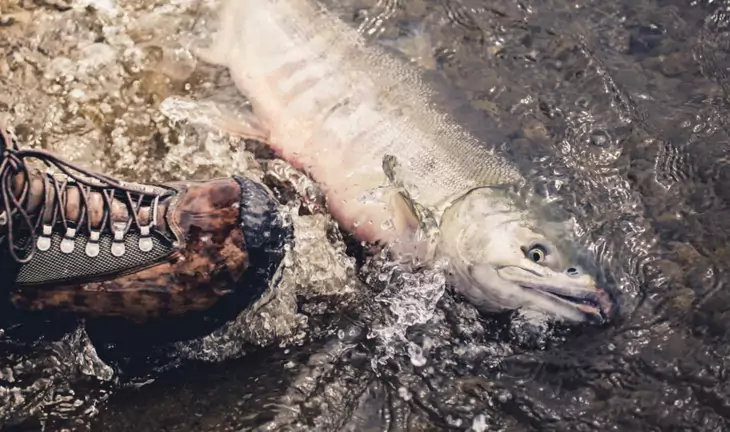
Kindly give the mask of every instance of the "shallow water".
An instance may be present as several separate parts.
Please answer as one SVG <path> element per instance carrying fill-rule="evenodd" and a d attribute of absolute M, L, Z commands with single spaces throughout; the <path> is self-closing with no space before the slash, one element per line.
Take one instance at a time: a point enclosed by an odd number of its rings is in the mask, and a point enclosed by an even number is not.
<path fill-rule="evenodd" d="M 608 2 L 598 1 L 355 0 L 330 3 L 343 17 L 374 38 L 392 39 L 422 27 L 432 42 L 436 67 L 467 94 L 472 104 L 514 132 L 505 150 L 522 164 L 543 194 L 560 197 L 609 271 L 622 300 L 618 320 L 601 328 L 535 328 L 511 316 L 482 316 L 443 287 L 439 274 L 408 275 L 377 259 L 363 266 L 355 249 L 320 215 L 298 216 L 295 202 L 288 203 L 298 234 L 281 286 L 253 309 L 222 324 L 208 315 L 142 329 L 116 322 L 78 322 L 69 318 L 29 316 L 4 308 L 0 326 L 0 421 L 7 430 L 199 430 L 442 430 L 728 430 L 730 390 L 726 384 L 728 305 L 727 279 L 730 169 L 727 131 L 730 2 L 653 0 Z M 189 118 L 197 113 L 182 102 L 204 100 L 232 110 L 245 105 L 224 70 L 198 63 L 186 48 L 209 33 L 212 2 L 135 0 L 59 2 L 0 1 L 0 114 L 25 144 L 49 149 L 93 168 L 137 182 L 197 178 L 261 171 L 242 143 Z"/>

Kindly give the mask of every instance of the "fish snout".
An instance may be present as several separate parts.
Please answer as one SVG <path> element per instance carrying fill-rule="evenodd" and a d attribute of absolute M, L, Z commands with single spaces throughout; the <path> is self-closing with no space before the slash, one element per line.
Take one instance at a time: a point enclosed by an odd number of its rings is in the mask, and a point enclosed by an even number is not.
<path fill-rule="evenodd" d="M 618 305 L 616 301 L 612 295 L 607 291 L 603 289 L 596 287 L 591 300 L 595 302 L 602 316 L 605 321 L 610 321 L 615 318 L 618 311 Z"/>
<path fill-rule="evenodd" d="M 576 307 L 587 316 L 588 320 L 598 323 L 604 323 L 613 320 L 617 314 L 618 310 L 618 305 L 613 296 L 606 290 L 595 286 L 590 289 L 587 289 L 578 296 L 573 297 Z"/>

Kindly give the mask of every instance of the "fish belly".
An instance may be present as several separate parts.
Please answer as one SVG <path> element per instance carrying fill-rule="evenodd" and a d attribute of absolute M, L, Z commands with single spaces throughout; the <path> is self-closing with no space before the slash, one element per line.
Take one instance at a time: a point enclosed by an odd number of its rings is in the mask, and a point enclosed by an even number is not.
<path fill-rule="evenodd" d="M 501 182 L 515 175 L 512 167 L 499 160 L 432 103 L 430 88 L 424 84 L 416 67 L 366 42 L 358 32 L 326 11 L 314 0 L 228 0 L 221 11 L 220 28 L 213 45 L 206 54 L 208 60 L 228 67 L 235 84 L 250 101 L 254 114 L 266 130 L 269 145 L 283 158 L 312 177 L 326 192 L 329 210 L 341 225 L 363 240 L 393 243 L 415 228 L 406 215 L 399 214 L 405 206 L 394 205 L 395 197 L 383 170 L 383 157 L 390 154 L 402 165 L 411 196 L 423 206 L 441 207 L 451 199 L 480 184 Z"/>

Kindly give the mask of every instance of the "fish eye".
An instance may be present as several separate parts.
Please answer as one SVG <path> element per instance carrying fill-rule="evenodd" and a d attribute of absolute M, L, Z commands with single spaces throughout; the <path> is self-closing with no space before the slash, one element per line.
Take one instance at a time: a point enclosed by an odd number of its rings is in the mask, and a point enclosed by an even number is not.
<path fill-rule="evenodd" d="M 547 251 L 545 247 L 539 244 L 534 245 L 527 251 L 526 256 L 534 262 L 536 263 L 540 263 L 545 260 L 547 255 Z"/>

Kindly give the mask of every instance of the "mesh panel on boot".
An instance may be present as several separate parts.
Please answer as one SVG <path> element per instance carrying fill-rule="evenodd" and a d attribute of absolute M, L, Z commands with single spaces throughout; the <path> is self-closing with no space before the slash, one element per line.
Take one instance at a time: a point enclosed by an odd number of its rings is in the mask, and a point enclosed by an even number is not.
<path fill-rule="evenodd" d="M 15 279 L 16 286 L 31 285 L 41 285 L 64 282 L 80 283 L 87 283 L 105 276 L 133 272 L 143 267 L 147 267 L 167 256 L 172 250 L 171 241 L 159 235 L 152 235 L 153 248 L 148 252 L 141 251 L 138 244 L 139 234 L 135 232 L 129 232 L 124 238 L 125 252 L 121 257 L 116 257 L 111 254 L 112 236 L 106 233 L 101 234 L 99 241 L 99 255 L 90 258 L 85 251 L 88 240 L 87 236 L 81 234 L 76 237 L 74 250 L 68 254 L 61 252 L 60 245 L 63 238 L 61 234 L 54 232 L 51 237 L 51 247 L 46 251 L 35 249 L 35 255 L 31 261 L 18 267 Z M 0 257 L 4 261 L 13 261 L 8 252 L 2 251 Z"/>

